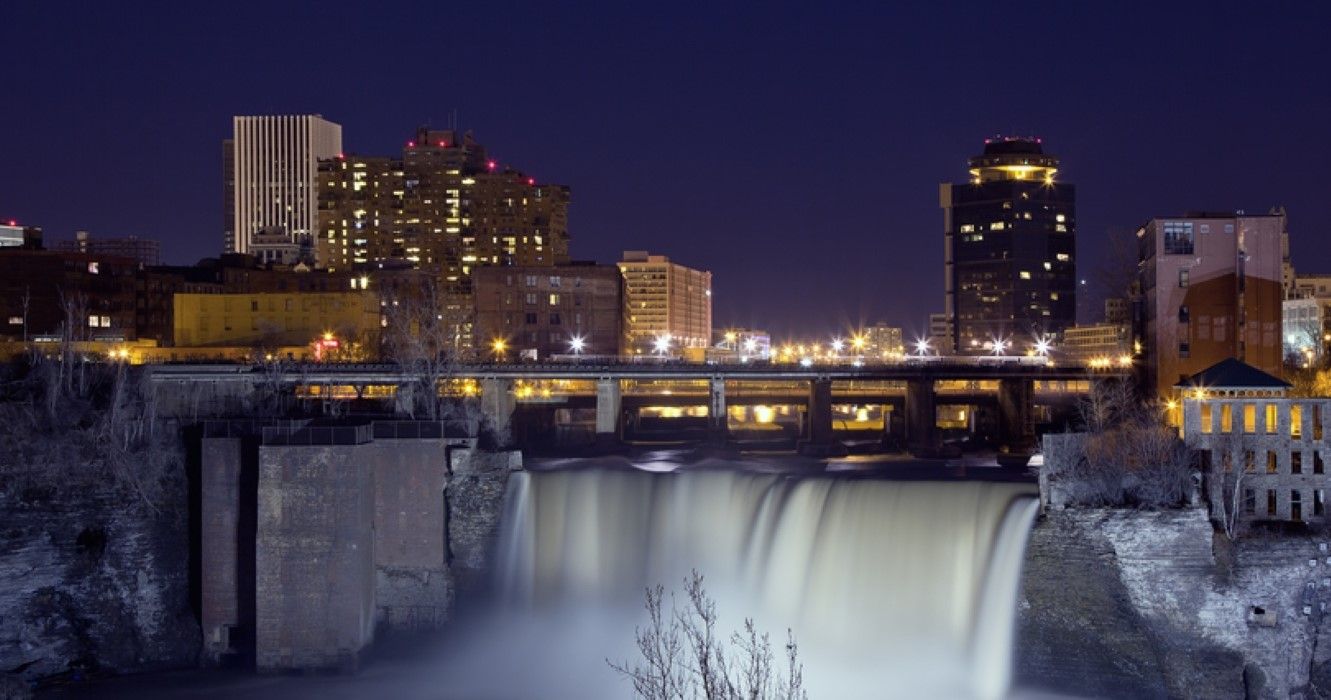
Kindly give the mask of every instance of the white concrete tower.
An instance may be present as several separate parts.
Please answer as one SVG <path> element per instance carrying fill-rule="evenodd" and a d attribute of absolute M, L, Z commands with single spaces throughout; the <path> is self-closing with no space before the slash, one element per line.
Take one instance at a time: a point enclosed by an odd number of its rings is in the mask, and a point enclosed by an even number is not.
<path fill-rule="evenodd" d="M 230 252 L 250 252 L 252 235 L 259 232 L 282 232 L 294 243 L 317 232 L 318 195 L 317 188 L 318 160 L 337 157 L 342 151 L 341 126 L 316 115 L 282 115 L 278 116 L 237 116 L 233 118 L 233 154 L 231 178 L 234 182 L 233 231 L 227 238 Z"/>

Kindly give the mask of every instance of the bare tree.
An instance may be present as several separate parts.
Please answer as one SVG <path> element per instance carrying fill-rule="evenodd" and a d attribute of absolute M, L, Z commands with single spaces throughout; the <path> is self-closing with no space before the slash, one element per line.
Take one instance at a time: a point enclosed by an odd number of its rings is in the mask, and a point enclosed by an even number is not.
<path fill-rule="evenodd" d="M 1219 459 L 1211 458 L 1207 469 L 1208 497 L 1211 504 L 1212 518 L 1219 522 L 1227 538 L 1232 542 L 1242 535 L 1242 517 L 1244 505 L 1246 479 L 1255 467 L 1245 457 L 1252 449 L 1251 438 L 1246 435 L 1232 432 L 1216 436 L 1212 446 L 1212 455 L 1219 455 Z"/>
<path fill-rule="evenodd" d="M 384 326 L 382 339 L 384 352 L 410 381 L 406 390 L 409 399 L 402 408 L 414 417 L 420 414 L 432 420 L 441 419 L 445 412 L 445 383 L 454 373 L 461 336 L 459 329 L 460 322 L 449 303 L 449 296 L 434 277 L 422 276 L 419 285 L 414 285 L 409 294 L 394 294 L 383 298 L 381 305 Z"/>
<path fill-rule="evenodd" d="M 641 660 L 635 664 L 606 662 L 616 671 L 633 682 L 635 696 L 648 700 L 808 700 L 803 685 L 803 670 L 793 632 L 787 630 L 785 674 L 778 673 L 770 640 L 766 633 L 759 633 L 753 620 L 745 618 L 742 631 L 732 633 L 727 646 L 717 634 L 718 618 L 715 602 L 704 590 L 702 574 L 695 571 L 684 582 L 687 601 L 682 610 L 676 606 L 672 592 L 670 614 L 663 611 L 664 590 L 660 585 L 647 589 L 645 599 L 649 625 L 635 630 L 635 639 Z"/>
<path fill-rule="evenodd" d="M 1069 467 L 1055 476 L 1071 503 L 1092 506 L 1111 506 L 1134 505 L 1153 508 L 1174 506 L 1184 503 L 1193 492 L 1198 472 L 1195 455 L 1178 436 L 1177 431 L 1164 424 L 1160 406 L 1142 401 L 1126 381 L 1103 381 L 1096 383 L 1079 407 L 1079 413 L 1087 434 Z"/>

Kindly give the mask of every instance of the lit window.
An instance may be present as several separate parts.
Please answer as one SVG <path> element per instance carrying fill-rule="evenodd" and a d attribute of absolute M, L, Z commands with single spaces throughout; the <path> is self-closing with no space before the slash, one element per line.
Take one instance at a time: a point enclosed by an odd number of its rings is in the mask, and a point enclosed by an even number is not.
<path fill-rule="evenodd" d="M 1031 279 L 1031 273 L 1028 271 L 1021 271 L 1019 274 L 1020 278 L 1024 280 L 1028 280 Z"/>
<path fill-rule="evenodd" d="M 1052 263 L 1051 263 L 1047 261 L 1043 263 L 1043 266 L 1046 271 L 1051 271 L 1052 269 Z"/>
<path fill-rule="evenodd" d="M 960 226 L 959 231 L 962 233 L 968 233 L 972 232 L 976 229 L 973 224 L 964 224 Z"/>
<path fill-rule="evenodd" d="M 1059 253 L 1056 255 L 1056 259 L 1061 262 L 1066 262 L 1070 261 L 1070 255 L 1066 253 Z"/>
<path fill-rule="evenodd" d="M 21 325 L 23 322 L 23 318 L 20 316 L 10 316 L 7 322 L 11 325 Z"/>
<path fill-rule="evenodd" d="M 87 269 L 88 273 L 93 274 L 99 274 L 99 262 L 88 262 Z"/>
<path fill-rule="evenodd" d="M 556 293 L 551 293 L 549 296 L 549 306 L 557 306 L 560 301 L 560 295 Z"/>
<path fill-rule="evenodd" d="M 1005 229 L 1005 222 L 994 222 L 990 224 L 990 230 L 1001 230 Z"/>
<path fill-rule="evenodd" d="M 1066 219 L 1065 215 L 1060 213 L 1061 214 L 1057 214 L 1055 218 L 1056 222 L 1062 223 L 1066 221 Z"/>

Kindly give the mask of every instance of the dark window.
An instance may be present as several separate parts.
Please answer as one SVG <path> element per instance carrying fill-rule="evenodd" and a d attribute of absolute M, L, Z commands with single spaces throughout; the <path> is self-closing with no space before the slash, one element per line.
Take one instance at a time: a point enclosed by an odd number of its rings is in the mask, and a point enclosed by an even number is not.
<path fill-rule="evenodd" d="M 535 325 L 537 322 L 537 313 L 525 313 L 525 323 L 528 325 Z"/>
<path fill-rule="evenodd" d="M 1290 519 L 1294 521 L 1302 521 L 1301 500 L 1301 492 L 1297 490 L 1292 490 L 1290 493 Z"/>
<path fill-rule="evenodd" d="M 1178 314 L 1178 319 L 1179 323 L 1184 324 L 1189 323 L 1190 317 L 1189 308 L 1185 305 L 1179 307 Z"/>
<path fill-rule="evenodd" d="M 1324 474 L 1324 464 L 1321 452 L 1320 450 L 1313 452 L 1314 456 L 1313 471 L 1314 474 Z"/>
<path fill-rule="evenodd" d="M 1277 453 L 1268 450 L 1267 455 L 1267 462 L 1266 469 L 1268 474 L 1275 474 L 1278 470 L 1278 457 Z"/>
<path fill-rule="evenodd" d="M 1317 489 L 1313 491 L 1313 516 L 1320 517 L 1324 515 L 1324 491 L 1321 489 Z"/>
<path fill-rule="evenodd" d="M 560 313 L 551 313 L 550 316 L 550 322 L 549 320 L 550 325 L 560 325 Z"/>
<path fill-rule="evenodd" d="M 1250 515 L 1255 514 L 1256 497 L 1254 489 L 1244 489 L 1244 503 L 1243 507 L 1244 513 Z"/>
<path fill-rule="evenodd" d="M 1293 451 L 1291 454 L 1291 474 L 1302 474 L 1302 451 Z"/>
<path fill-rule="evenodd" d="M 1266 514 L 1269 516 L 1274 516 L 1277 512 L 1277 500 L 1276 491 L 1272 489 L 1267 489 L 1267 507 Z"/>

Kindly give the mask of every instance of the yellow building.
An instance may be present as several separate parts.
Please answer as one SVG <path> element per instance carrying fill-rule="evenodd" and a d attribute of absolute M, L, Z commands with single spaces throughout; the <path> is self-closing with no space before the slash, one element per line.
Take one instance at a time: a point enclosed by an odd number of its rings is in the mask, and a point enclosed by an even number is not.
<path fill-rule="evenodd" d="M 217 346 L 250 347 L 307 346 L 331 333 L 331 339 L 343 345 L 357 344 L 366 350 L 376 349 L 380 319 L 377 297 L 366 291 L 357 292 L 225 294 L 175 294 L 174 299 L 174 345 L 178 347 L 200 347 Z"/>
<path fill-rule="evenodd" d="M 618 265 L 624 278 L 625 330 L 627 353 L 636 354 L 683 355 L 688 348 L 704 349 L 711 344 L 712 326 L 711 272 L 692 269 L 672 262 L 665 256 L 649 254 L 643 251 L 626 251 Z"/>

